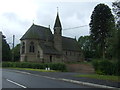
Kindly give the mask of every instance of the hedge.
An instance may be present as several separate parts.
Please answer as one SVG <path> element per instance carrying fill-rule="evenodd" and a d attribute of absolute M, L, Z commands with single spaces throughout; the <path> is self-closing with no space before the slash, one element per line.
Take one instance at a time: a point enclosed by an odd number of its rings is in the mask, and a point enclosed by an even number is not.
<path fill-rule="evenodd" d="M 2 67 L 14 67 L 23 68 L 27 68 L 40 69 L 46 69 L 44 68 L 48 67 L 52 70 L 66 71 L 66 65 L 63 63 L 39 63 L 25 62 L 2 62 Z"/>
<path fill-rule="evenodd" d="M 119 76 L 120 74 L 120 66 L 119 68 L 120 64 L 120 63 L 116 61 L 114 62 L 112 62 L 108 60 L 93 60 L 92 63 L 96 73 L 98 74 L 105 75 L 115 75 Z"/>

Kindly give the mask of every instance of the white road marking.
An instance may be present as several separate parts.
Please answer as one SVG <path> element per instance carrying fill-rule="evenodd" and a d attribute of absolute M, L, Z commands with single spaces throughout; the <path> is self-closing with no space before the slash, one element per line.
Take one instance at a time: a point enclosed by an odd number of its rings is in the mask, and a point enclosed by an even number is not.
<path fill-rule="evenodd" d="M 5 79 L 10 82 L 23 88 L 28 88 L 24 86 L 13 81 L 8 79 Z"/>
<path fill-rule="evenodd" d="M 100 88 L 109 88 L 120 89 L 120 88 L 113 87 L 104 85 L 102 85 L 91 83 L 79 81 L 69 79 L 59 78 L 55 78 L 47 76 L 39 75 L 26 72 L 16 70 L 13 72 L 16 72 L 30 75 L 41 77 L 52 79 L 56 80 L 60 80 L 69 82 L 73 83 L 86 85 L 91 86 L 97 87 Z"/>
<path fill-rule="evenodd" d="M 68 82 L 76 83 L 77 84 L 81 84 L 85 85 L 92 86 L 99 88 L 105 88 L 118 89 L 120 90 L 120 88 L 113 87 L 104 85 L 102 85 L 91 83 L 79 81 L 69 79 L 59 78 L 59 80 L 62 80 Z"/>

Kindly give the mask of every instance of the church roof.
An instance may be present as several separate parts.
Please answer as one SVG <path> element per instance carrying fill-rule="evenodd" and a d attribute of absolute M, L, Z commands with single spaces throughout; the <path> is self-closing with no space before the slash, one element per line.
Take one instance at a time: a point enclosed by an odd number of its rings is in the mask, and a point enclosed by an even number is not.
<path fill-rule="evenodd" d="M 40 26 L 33 24 L 28 30 L 22 37 L 21 40 L 28 39 L 35 39 L 44 40 L 48 39 L 48 40 L 53 42 L 53 38 L 54 38 L 52 33 L 50 29 L 51 28 L 45 28 L 47 27 Z M 76 51 L 80 51 L 80 48 L 76 40 L 72 38 L 64 37 L 62 35 L 62 46 L 63 50 Z M 39 45 L 43 48 L 44 53 L 55 54 L 59 54 L 59 53 L 55 48 L 51 46 L 46 46 L 45 44 L 41 44 L 43 45 Z"/>
<path fill-rule="evenodd" d="M 57 16 L 55 21 L 54 28 L 57 27 L 62 27 L 61 24 L 58 13 L 57 12 Z"/>
<path fill-rule="evenodd" d="M 20 40 L 29 39 L 37 39 L 46 40 L 47 39 L 51 41 L 53 40 L 53 35 L 50 29 L 51 28 L 45 28 L 47 27 L 40 26 L 33 24 L 28 30 L 22 37 Z"/>
<path fill-rule="evenodd" d="M 43 53 L 48 54 L 60 54 L 53 46 L 49 46 L 42 43 L 40 43 L 40 47 L 43 49 Z"/>
<path fill-rule="evenodd" d="M 76 40 L 72 38 L 64 37 L 62 37 L 62 44 L 63 50 L 76 51 L 80 51 L 80 48 Z"/>

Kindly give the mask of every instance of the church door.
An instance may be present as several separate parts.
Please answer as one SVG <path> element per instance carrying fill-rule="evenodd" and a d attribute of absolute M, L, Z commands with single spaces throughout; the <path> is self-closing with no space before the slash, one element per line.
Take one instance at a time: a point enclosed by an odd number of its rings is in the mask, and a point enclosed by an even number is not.
<path fill-rule="evenodd" d="M 52 62 L 52 56 L 50 54 L 50 62 Z"/>

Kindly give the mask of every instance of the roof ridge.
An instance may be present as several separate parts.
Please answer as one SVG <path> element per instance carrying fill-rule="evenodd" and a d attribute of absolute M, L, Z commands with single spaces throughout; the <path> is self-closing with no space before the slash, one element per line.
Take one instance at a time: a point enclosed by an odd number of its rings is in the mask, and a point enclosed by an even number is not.
<path fill-rule="evenodd" d="M 51 28 L 43 26 L 36 24 L 32 24 L 35 26 L 45 28 L 49 29 Z"/>
<path fill-rule="evenodd" d="M 68 37 L 62 36 L 64 38 L 71 39 L 75 40 L 75 38 Z"/>

